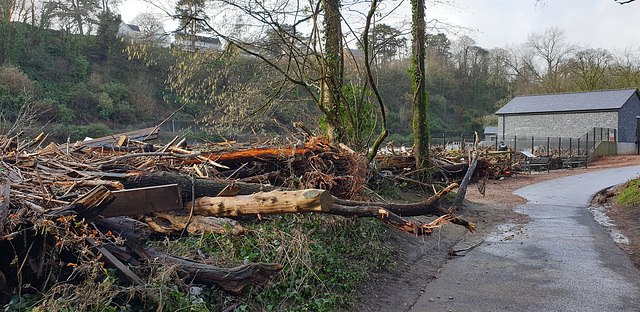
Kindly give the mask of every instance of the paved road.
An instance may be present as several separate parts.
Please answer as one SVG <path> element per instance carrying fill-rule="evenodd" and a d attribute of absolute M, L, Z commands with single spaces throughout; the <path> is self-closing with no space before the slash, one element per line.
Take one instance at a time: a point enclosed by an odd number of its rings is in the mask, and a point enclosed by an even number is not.
<path fill-rule="evenodd" d="M 630 311 L 640 311 L 640 273 L 591 215 L 587 208 L 591 199 L 598 191 L 640 176 L 640 165 L 590 173 L 548 181 L 518 189 L 514 193 L 528 199 L 528 203 L 516 208 L 517 212 L 529 215 L 530 222 L 522 225 L 510 224 L 499 226 L 495 232 L 487 236 L 482 244 L 471 250 L 463 257 L 456 257 L 445 264 L 439 278 L 432 281 L 413 307 L 413 311 Z"/>

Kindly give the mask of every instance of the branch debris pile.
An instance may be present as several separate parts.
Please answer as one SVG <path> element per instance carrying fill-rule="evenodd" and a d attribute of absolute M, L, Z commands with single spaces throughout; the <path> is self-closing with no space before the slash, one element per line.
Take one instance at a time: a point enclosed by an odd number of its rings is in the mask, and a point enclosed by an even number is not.
<path fill-rule="evenodd" d="M 423 202 L 411 204 L 388 204 L 352 200 L 367 198 L 363 191 L 368 180 L 365 159 L 344 146 L 333 146 L 318 138 L 311 138 L 305 143 L 288 144 L 284 147 L 267 142 L 238 144 L 234 142 L 212 143 L 200 146 L 189 146 L 177 137 L 165 145 L 149 144 L 148 140 L 156 138 L 157 129 L 149 128 L 116 136 L 71 144 L 45 144 L 45 134 L 26 141 L 17 136 L 0 140 L 1 165 L 0 178 L 0 248 L 7 256 L 0 259 L 0 289 L 9 294 L 17 294 L 24 290 L 45 292 L 61 282 L 74 283 L 105 265 L 116 270 L 120 278 L 133 285 L 145 284 L 145 278 L 135 268 L 170 264 L 177 267 L 178 275 L 194 283 L 218 287 L 236 295 L 247 285 L 266 282 L 274 277 L 283 267 L 275 263 L 255 263 L 233 268 L 221 268 L 171 256 L 144 246 L 150 235 L 165 235 L 211 233 L 243 234 L 244 228 L 232 218 L 289 213 L 320 213 L 356 217 L 373 217 L 411 234 L 428 235 L 445 223 L 452 222 L 473 230 L 475 225 L 438 206 L 443 197 L 458 185 L 453 183 Z M 404 218 L 418 215 L 435 215 L 440 217 L 430 223 L 421 223 Z M 396 160 L 388 154 L 381 163 L 407 160 Z"/>

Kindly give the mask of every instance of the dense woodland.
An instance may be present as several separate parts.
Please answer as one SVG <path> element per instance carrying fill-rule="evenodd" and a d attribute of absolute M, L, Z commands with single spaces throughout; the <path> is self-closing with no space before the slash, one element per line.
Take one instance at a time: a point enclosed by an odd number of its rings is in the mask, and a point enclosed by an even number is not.
<path fill-rule="evenodd" d="M 313 129 L 324 130 L 322 114 L 301 86 L 279 86 L 278 72 L 261 60 L 230 44 L 225 51 L 188 52 L 177 49 L 156 47 L 152 42 L 133 42 L 117 37 L 120 15 L 96 6 L 90 18 L 80 22 L 65 18 L 60 8 L 52 11 L 50 20 L 5 17 L 0 23 L 0 100 L 5 133 L 16 119 L 41 125 L 45 123 L 53 138 L 74 140 L 157 124 L 182 106 L 173 119 L 199 124 L 205 131 L 196 135 L 238 135 L 244 132 L 280 133 L 292 128 L 292 122 L 301 122 Z M 552 28 L 541 34 L 531 34 L 528 41 L 517 46 L 494 49 L 479 47 L 468 35 L 453 39 L 443 33 L 427 33 L 426 46 L 428 113 L 430 132 L 456 134 L 477 131 L 497 123 L 493 113 L 515 96 L 520 95 L 639 87 L 640 83 L 640 57 L 637 50 L 617 51 L 573 46 L 560 29 Z M 412 118 L 411 60 L 406 56 L 407 33 L 381 23 L 374 26 L 371 38 L 373 74 L 386 109 L 388 141 L 409 142 L 413 141 Z M 379 112 L 376 108 L 371 90 L 362 90 L 355 81 L 361 78 L 356 68 L 363 61 L 352 54 L 345 57 L 345 99 L 358 102 L 364 113 L 354 133 L 373 134 L 379 125 Z M 262 44 L 260 53 L 274 55 L 281 53 L 278 33 L 267 32 L 255 41 Z M 21 111 L 33 118 L 18 118 Z M 367 137 L 361 139 L 367 147 Z"/>

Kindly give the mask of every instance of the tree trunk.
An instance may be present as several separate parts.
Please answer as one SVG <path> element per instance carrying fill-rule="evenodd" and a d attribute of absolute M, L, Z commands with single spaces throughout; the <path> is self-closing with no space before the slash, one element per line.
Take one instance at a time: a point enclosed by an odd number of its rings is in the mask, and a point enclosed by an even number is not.
<path fill-rule="evenodd" d="M 236 235 L 242 234 L 245 230 L 233 220 L 214 217 L 210 217 L 199 215 L 194 215 L 189 219 L 189 211 L 175 211 L 177 212 L 156 213 L 145 217 L 144 221 L 149 225 L 154 232 L 164 234 L 179 234 L 185 229 L 192 234 L 197 235 L 213 233 L 222 234 L 230 233 Z"/>
<path fill-rule="evenodd" d="M 427 110 L 428 104 L 425 83 L 425 15 L 424 0 L 411 0 L 412 8 L 412 39 L 413 45 L 412 50 L 412 86 L 414 94 L 413 101 L 413 119 L 414 141 L 414 153 L 416 160 L 416 169 L 425 168 L 429 166 L 429 133 L 427 117 Z"/>
<path fill-rule="evenodd" d="M 331 195 L 326 190 L 312 189 L 297 191 L 275 191 L 244 196 L 226 197 L 204 197 L 196 199 L 194 206 L 194 214 L 206 216 L 225 217 L 238 217 L 243 215 L 274 214 L 318 212 L 329 212 L 332 205 Z M 188 202 L 185 207 L 191 207 L 192 203 Z"/>
<path fill-rule="evenodd" d="M 472 153 L 471 161 L 467 171 L 461 183 L 460 189 L 454 201 L 449 210 L 452 211 L 458 210 L 462 205 L 464 199 L 466 195 L 466 190 L 468 185 L 477 165 L 478 159 L 478 153 L 474 150 Z"/>
<path fill-rule="evenodd" d="M 161 173 L 144 174 L 132 177 L 122 183 L 126 189 L 137 188 L 173 184 L 178 184 L 183 202 L 191 201 L 195 198 L 207 196 L 216 196 L 228 186 L 235 182 L 219 182 L 203 179 L 195 178 L 191 179 L 190 177 L 171 173 L 159 172 Z M 275 187 L 252 184 L 242 183 L 235 183 L 241 188 L 240 195 L 246 195 L 266 191 L 277 190 Z"/>
<path fill-rule="evenodd" d="M 344 134 L 340 133 L 342 128 L 342 113 L 340 109 L 340 93 L 342 88 L 343 78 L 343 65 L 344 67 L 340 9 L 340 0 L 324 0 L 324 30 L 325 40 L 324 75 L 323 79 L 324 89 L 321 100 L 322 104 L 330 114 L 327 116 L 327 130 L 330 142 L 334 143 L 339 142 Z"/>
<path fill-rule="evenodd" d="M 147 251 L 151 257 L 159 261 L 171 265 L 176 265 L 178 269 L 178 274 L 190 282 L 203 285 L 216 286 L 227 292 L 234 294 L 239 294 L 245 286 L 265 282 L 273 278 L 284 266 L 272 263 L 259 263 L 249 264 L 233 268 L 220 268 L 183 259 L 167 255 L 152 249 Z"/>
<path fill-rule="evenodd" d="M 449 212 L 437 206 L 443 195 L 458 185 L 454 184 L 424 202 L 413 204 L 387 204 L 349 201 L 332 198 L 327 191 L 314 189 L 298 191 L 274 191 L 266 193 L 259 193 L 247 196 L 225 197 L 206 197 L 197 199 L 194 203 L 187 203 L 187 207 L 194 206 L 194 214 L 207 216 L 224 217 L 236 217 L 248 215 L 260 215 L 294 213 L 304 213 L 317 212 L 352 217 L 373 217 L 406 232 L 418 235 L 426 235 L 431 234 L 433 225 L 414 222 L 403 219 L 398 213 L 403 213 L 407 215 L 429 215 L 446 216 L 446 222 L 451 222 L 465 226 L 472 231 L 476 227 L 471 223 L 454 216 Z"/>

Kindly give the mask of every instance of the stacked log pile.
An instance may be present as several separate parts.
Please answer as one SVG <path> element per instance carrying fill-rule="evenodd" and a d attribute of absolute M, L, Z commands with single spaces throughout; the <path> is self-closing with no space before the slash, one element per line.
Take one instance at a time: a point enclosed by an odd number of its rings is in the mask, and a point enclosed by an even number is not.
<path fill-rule="evenodd" d="M 72 281 L 91 267 L 106 265 L 116 270 L 122 279 L 133 285 L 144 284 L 144 278 L 131 271 L 130 266 L 152 266 L 162 262 L 176 265 L 180 275 L 196 283 L 215 286 L 231 293 L 239 293 L 246 285 L 268 281 L 283 267 L 274 263 L 254 263 L 235 268 L 220 268 L 175 257 L 145 248 L 145 243 L 151 235 L 162 234 L 219 232 L 240 234 L 245 230 L 232 218 L 273 214 L 313 212 L 355 217 L 372 217 L 414 235 L 427 235 L 443 224 L 453 222 L 474 230 L 473 224 L 438 206 L 444 195 L 455 188 L 455 183 L 421 203 L 403 205 L 375 203 L 352 200 L 366 198 L 362 190 L 367 179 L 365 159 L 343 146 L 333 146 L 315 137 L 304 143 L 288 144 L 284 147 L 266 142 L 245 145 L 232 142 L 190 146 L 177 137 L 166 145 L 152 145 L 146 141 L 154 137 L 155 129 L 143 129 L 134 136 L 123 135 L 72 144 L 44 144 L 44 133 L 32 140 L 22 140 L 17 136 L 0 139 L 0 250 L 7 255 L 0 260 L 0 289 L 6 294 L 20 293 L 24 284 L 36 291 L 44 291 L 63 280 Z M 440 215 L 434 222 L 425 224 L 405 219 L 408 215 Z"/>

